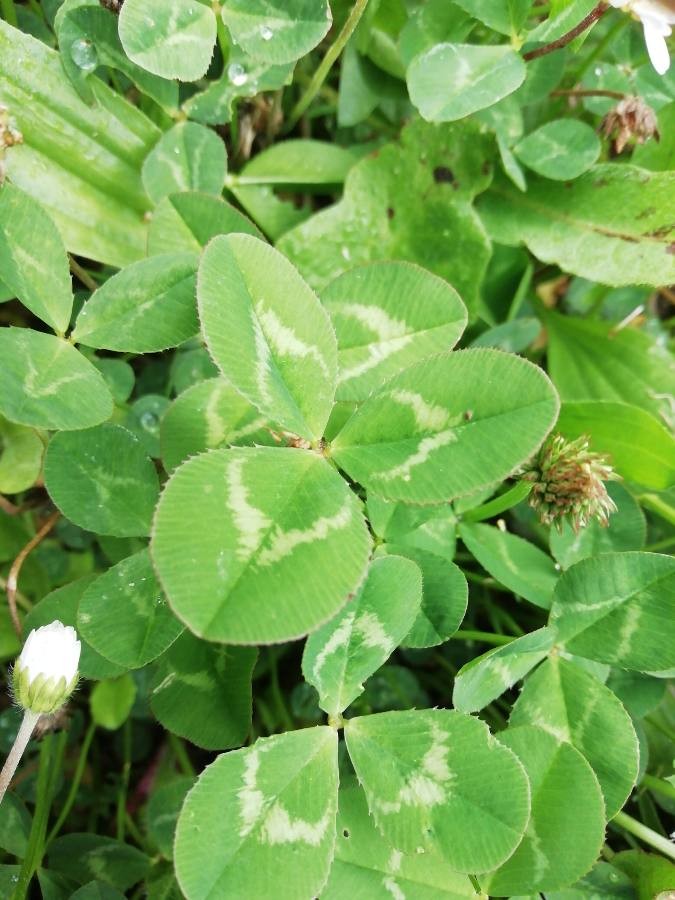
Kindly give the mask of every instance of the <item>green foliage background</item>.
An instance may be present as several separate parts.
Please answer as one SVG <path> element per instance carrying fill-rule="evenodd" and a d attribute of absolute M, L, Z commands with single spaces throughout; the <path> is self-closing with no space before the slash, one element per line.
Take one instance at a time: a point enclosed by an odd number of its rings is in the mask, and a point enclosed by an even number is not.
<path fill-rule="evenodd" d="M 3 897 L 300 900 L 344 898 L 654 898 L 675 890 L 675 851 L 669 837 L 675 811 L 675 561 L 673 304 L 675 299 L 675 66 L 659 77 L 649 63 L 640 27 L 624 12 L 583 0 L 223 0 L 0 0 L 0 587 L 0 656 L 7 672 L 29 630 L 57 619 L 76 627 L 82 643 L 81 687 L 41 740 L 33 742 L 0 809 L 0 893 Z M 543 526 L 529 503 L 522 471 L 552 434 L 588 441 L 614 465 L 609 524 Z M 0 750 L 8 752 L 21 718 L 7 696 L 0 713 Z"/>

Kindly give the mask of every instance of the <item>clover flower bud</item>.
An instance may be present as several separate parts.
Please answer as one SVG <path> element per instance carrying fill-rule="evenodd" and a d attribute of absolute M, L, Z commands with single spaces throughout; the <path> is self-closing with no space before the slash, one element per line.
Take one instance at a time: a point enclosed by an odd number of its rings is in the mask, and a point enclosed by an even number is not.
<path fill-rule="evenodd" d="M 63 624 L 58 620 L 47 625 L 31 631 L 15 664 L 12 675 L 14 698 L 24 709 L 34 713 L 49 714 L 59 709 L 72 693 L 78 680 L 78 668 L 81 646 L 74 628 Z"/>
<path fill-rule="evenodd" d="M 610 515 L 617 508 L 608 494 L 604 482 L 618 478 L 606 456 L 590 451 L 588 438 L 583 436 L 574 441 L 568 441 L 560 435 L 555 435 L 547 440 L 531 463 L 522 470 L 521 478 L 534 484 L 528 499 L 530 506 L 536 510 L 542 523 L 546 525 L 554 525 L 560 530 L 565 519 L 569 520 L 576 533 L 594 518 L 606 527 Z"/>
<path fill-rule="evenodd" d="M 621 154 L 631 138 L 635 138 L 636 143 L 642 144 L 652 137 L 658 142 L 660 138 L 658 127 L 658 121 L 654 110 L 639 97 L 632 96 L 623 98 L 604 118 L 601 127 L 606 137 L 614 136 L 614 150 L 617 155 Z"/>

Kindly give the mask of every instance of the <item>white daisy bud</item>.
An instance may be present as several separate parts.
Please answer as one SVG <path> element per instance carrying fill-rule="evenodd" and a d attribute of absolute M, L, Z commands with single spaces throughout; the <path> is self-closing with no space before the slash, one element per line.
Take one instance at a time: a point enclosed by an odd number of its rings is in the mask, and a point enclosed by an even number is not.
<path fill-rule="evenodd" d="M 74 628 L 64 625 L 58 620 L 47 625 L 31 631 L 15 664 L 12 676 L 14 697 L 23 708 L 33 713 L 46 714 L 52 713 L 59 709 L 74 690 L 78 677 L 78 667 L 81 647 Z"/>

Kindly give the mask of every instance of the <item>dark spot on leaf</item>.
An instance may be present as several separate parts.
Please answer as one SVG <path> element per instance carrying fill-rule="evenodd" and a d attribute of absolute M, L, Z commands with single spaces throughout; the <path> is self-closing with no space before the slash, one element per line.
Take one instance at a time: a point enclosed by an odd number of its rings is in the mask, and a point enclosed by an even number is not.
<path fill-rule="evenodd" d="M 490 173 L 492 167 L 490 162 L 489 160 L 485 160 L 482 165 L 481 168 L 482 174 L 486 175 Z"/>
<path fill-rule="evenodd" d="M 388 207 L 387 210 L 387 216 L 389 220 L 393 219 L 395 215 L 395 211 L 392 207 Z"/>
<path fill-rule="evenodd" d="M 473 420 L 473 412 L 471 409 L 468 409 L 464 412 L 463 417 L 466 422 Z"/>
<path fill-rule="evenodd" d="M 433 171 L 433 176 L 436 183 L 454 183 L 454 176 L 452 171 L 447 166 L 437 166 Z"/>
<path fill-rule="evenodd" d="M 344 838 L 348 838 L 350 837 L 350 833 L 348 829 L 344 829 L 343 832 L 343 836 Z"/>

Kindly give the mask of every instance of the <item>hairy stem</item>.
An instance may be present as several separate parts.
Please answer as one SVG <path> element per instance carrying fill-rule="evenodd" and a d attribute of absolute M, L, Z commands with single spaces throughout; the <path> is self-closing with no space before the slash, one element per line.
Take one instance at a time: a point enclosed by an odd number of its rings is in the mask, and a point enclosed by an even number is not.
<path fill-rule="evenodd" d="M 606 2 L 602 1 L 580 22 L 573 28 L 559 38 L 543 46 L 530 51 L 523 55 L 524 61 L 530 61 L 562 48 L 566 46 L 595 23 L 609 8 Z"/>
<path fill-rule="evenodd" d="M 0 804 L 2 801 L 32 734 L 39 718 L 40 714 L 31 712 L 26 709 L 14 743 L 7 757 L 3 767 L 0 773 Z"/>
<path fill-rule="evenodd" d="M 49 517 L 35 535 L 24 547 L 17 556 L 12 564 L 7 578 L 6 591 L 11 620 L 18 637 L 22 638 L 22 625 L 18 615 L 16 598 L 19 573 L 26 558 L 32 551 L 46 536 L 52 529 L 60 516 L 60 512 L 56 511 Z"/>
<path fill-rule="evenodd" d="M 307 87 L 293 108 L 289 116 L 286 131 L 290 131 L 297 123 L 302 115 L 320 90 L 334 63 L 339 57 L 361 18 L 368 4 L 368 0 L 356 0 L 354 5 L 341 31 L 317 68 Z"/>

